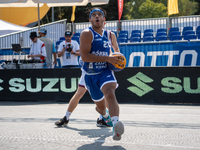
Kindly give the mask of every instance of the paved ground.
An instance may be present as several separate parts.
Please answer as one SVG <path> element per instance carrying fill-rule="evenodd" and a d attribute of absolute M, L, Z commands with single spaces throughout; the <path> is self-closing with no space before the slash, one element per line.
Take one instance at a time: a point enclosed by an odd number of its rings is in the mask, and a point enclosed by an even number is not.
<path fill-rule="evenodd" d="M 137 104 L 120 104 L 120 108 L 121 112 L 120 119 L 125 125 L 125 132 L 123 135 L 122 140 L 113 142 L 111 128 L 100 128 L 96 127 L 96 120 L 98 116 L 94 108 L 94 104 L 80 104 L 71 116 L 71 119 L 68 127 L 58 128 L 54 126 L 54 122 L 64 116 L 68 104 L 60 103 L 21 102 L 0 102 L 0 149 L 3 150 L 77 150 L 181 150 L 185 149 L 190 150 L 200 149 L 200 106 L 182 105 L 159 105 Z"/>

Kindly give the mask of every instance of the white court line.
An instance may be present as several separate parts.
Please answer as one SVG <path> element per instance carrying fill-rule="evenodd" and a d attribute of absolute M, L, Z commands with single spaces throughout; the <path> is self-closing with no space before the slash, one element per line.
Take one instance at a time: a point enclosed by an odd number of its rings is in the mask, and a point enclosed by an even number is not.
<path fill-rule="evenodd" d="M 200 114 L 193 115 L 187 114 L 170 114 L 164 113 L 166 114 L 162 113 L 164 114 L 154 113 L 147 113 L 149 114 L 145 113 L 143 114 L 131 114 L 131 116 L 138 116 L 142 115 L 140 116 L 149 115 L 157 115 L 168 116 L 172 115 L 173 116 L 181 116 L 184 117 L 189 116 L 187 117 L 196 116 L 200 116 Z M 127 115 L 125 114 L 120 114 L 123 115 Z M 185 116 L 183 116 L 183 115 L 184 115 Z"/>
<path fill-rule="evenodd" d="M 199 150 L 200 148 L 200 147 L 194 147 L 182 146 L 178 146 L 169 144 L 165 145 L 157 144 L 142 144 L 130 142 L 124 142 L 118 141 L 114 142 L 116 141 L 111 142 L 104 140 L 96 140 L 92 139 L 94 140 L 84 139 L 80 139 L 78 140 L 67 140 L 65 141 L 76 142 L 96 142 L 108 144 L 110 143 L 113 144 L 124 144 L 135 145 L 150 146 L 168 147 L 171 148 L 169 147 L 174 148 L 180 148 L 189 149 L 187 148 L 193 149 L 197 149 Z M 34 140 L 44 141 L 48 142 L 53 141 L 62 141 L 59 139 L 40 138 L 36 138 L 20 137 L 14 137 L 8 136 L 10 137 L 6 136 L 0 136 L 0 138 L 3 137 L 1 138 L 14 139 L 19 139 Z"/>

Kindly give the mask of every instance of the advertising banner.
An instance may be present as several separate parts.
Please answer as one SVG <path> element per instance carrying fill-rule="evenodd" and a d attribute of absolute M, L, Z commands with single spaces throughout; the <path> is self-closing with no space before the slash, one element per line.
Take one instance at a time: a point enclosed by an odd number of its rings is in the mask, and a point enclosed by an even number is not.
<path fill-rule="evenodd" d="M 200 40 L 195 40 L 188 42 L 189 41 L 173 42 L 155 42 L 147 43 L 143 42 L 134 44 L 130 43 L 125 44 L 119 44 L 120 52 L 123 53 L 127 60 L 126 68 L 127 67 L 157 67 L 164 66 L 162 67 L 182 66 L 200 66 Z M 11 49 L 7 50 L 0 50 L 0 68 L 2 68 L 3 63 L 7 60 L 12 60 L 12 56 L 13 52 Z M 20 59 L 24 60 L 28 60 L 27 55 L 28 53 L 29 55 L 29 49 L 23 49 L 23 51 L 27 53 L 27 54 L 23 54 Z M 61 68 L 62 64 L 62 59 L 58 58 L 57 61 L 57 65 L 56 63 L 55 68 Z M 18 60 L 18 56 L 20 55 L 14 55 L 14 59 Z"/>
<path fill-rule="evenodd" d="M 118 73 L 116 73 L 116 77 L 120 85 L 116 91 L 117 97 L 121 102 L 125 101 L 126 102 L 135 102 L 142 103 L 140 102 L 157 103 L 200 103 L 200 67 L 142 67 L 138 68 L 128 68 Z"/>
<path fill-rule="evenodd" d="M 188 41 L 182 42 L 161 42 L 163 43 L 158 42 L 135 44 L 120 45 L 120 51 L 124 54 L 126 58 L 128 63 L 127 64 L 128 67 L 148 67 L 163 66 L 167 67 L 176 66 L 200 66 L 200 40 L 196 41 L 186 42 Z"/>
<path fill-rule="evenodd" d="M 123 12 L 123 0 L 118 0 L 118 17 L 119 23 Z"/>
<path fill-rule="evenodd" d="M 198 67 L 132 67 L 126 68 L 120 72 L 115 72 L 116 78 L 120 86 L 116 89 L 116 95 L 119 103 L 187 103 L 200 103 L 200 68 Z M 44 101 L 48 100 L 53 101 L 63 101 L 68 102 L 76 91 L 81 74 L 80 68 L 74 68 L 72 69 L 17 69 L 13 70 L 9 69 L 0 71 L 0 100 L 3 101 L 13 100 L 34 101 Z M 87 91 L 84 96 L 81 100 L 81 102 L 93 102 L 89 95 Z"/>

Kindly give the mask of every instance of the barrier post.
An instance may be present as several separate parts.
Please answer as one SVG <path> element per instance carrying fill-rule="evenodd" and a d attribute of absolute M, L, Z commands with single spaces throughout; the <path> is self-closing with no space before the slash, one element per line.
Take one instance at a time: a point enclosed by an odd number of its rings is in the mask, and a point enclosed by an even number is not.
<path fill-rule="evenodd" d="M 119 35 L 119 33 L 121 30 L 121 22 L 117 22 L 117 35 Z"/>

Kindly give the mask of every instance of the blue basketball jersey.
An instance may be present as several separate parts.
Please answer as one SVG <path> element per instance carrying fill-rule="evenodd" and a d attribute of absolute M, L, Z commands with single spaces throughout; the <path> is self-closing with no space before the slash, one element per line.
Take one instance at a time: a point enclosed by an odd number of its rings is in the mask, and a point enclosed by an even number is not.
<path fill-rule="evenodd" d="M 92 45 L 91 48 L 90 54 L 91 53 L 95 55 L 102 56 L 109 56 L 110 52 L 109 40 L 108 39 L 109 36 L 107 31 L 105 30 L 103 30 L 103 34 L 102 36 L 98 33 L 93 30 L 92 27 L 89 27 L 89 29 L 92 33 L 93 35 L 93 39 L 91 45 Z M 107 68 L 108 68 L 107 63 L 108 62 L 84 62 L 83 69 L 88 73 L 92 73 L 90 74 L 96 73 L 94 74 L 99 73 L 100 73 Z"/>

